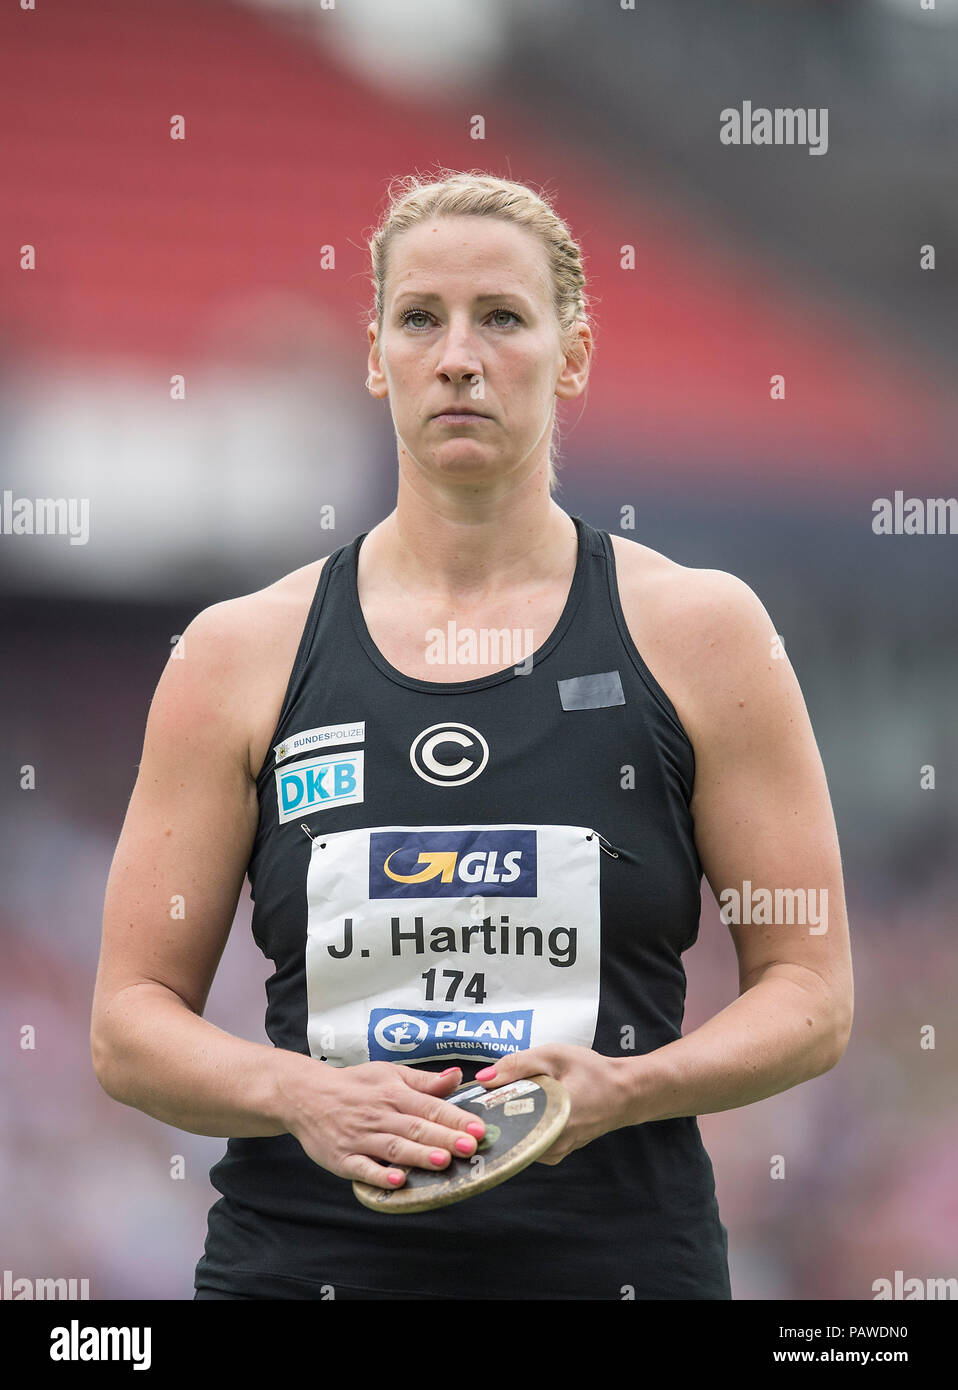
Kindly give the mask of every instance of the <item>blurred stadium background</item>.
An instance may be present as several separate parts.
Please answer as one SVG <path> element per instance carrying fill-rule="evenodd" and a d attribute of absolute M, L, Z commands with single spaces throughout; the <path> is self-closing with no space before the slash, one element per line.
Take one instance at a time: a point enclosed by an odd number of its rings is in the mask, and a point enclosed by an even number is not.
<path fill-rule="evenodd" d="M 173 641 L 200 607 L 265 584 L 372 527 L 394 505 L 395 449 L 388 409 L 364 391 L 368 287 L 365 244 L 391 176 L 435 167 L 480 168 L 545 187 L 584 246 L 599 344 L 586 407 L 563 407 L 560 504 L 604 529 L 619 530 L 623 506 L 636 507 L 635 538 L 688 565 L 728 569 L 752 585 L 771 613 L 807 696 L 839 819 L 856 966 L 856 1030 L 839 1068 L 780 1097 L 699 1121 L 714 1164 L 737 1299 L 869 1299 L 877 1277 L 958 1275 L 954 1008 L 958 798 L 956 537 L 873 535 L 872 501 L 886 495 L 949 496 L 955 491 L 958 11 L 953 0 L 923 11 L 915 0 L 688 0 L 621 7 L 617 0 L 339 0 L 244 0 L 43 0 L 34 12 L 7 5 L 0 15 L 0 485 L 14 496 L 89 498 L 90 540 L 0 534 L 3 759 L 0 1015 L 0 1267 L 21 1276 L 89 1277 L 93 1298 L 189 1299 L 213 1192 L 206 1175 L 226 1141 L 184 1134 L 106 1098 L 91 1072 L 87 1033 L 106 875 L 136 771 L 149 699 Z M 251 941 L 245 892 L 206 1015 L 221 1027 L 262 1042 L 267 963 Z M 747 99 L 755 106 L 828 107 L 829 151 L 722 146 L 718 113 Z M 707 886 L 699 941 L 688 954 L 688 1032 L 738 992 L 734 953 Z M 186 1180 L 170 1180 L 170 1155 L 185 1156 Z M 25 243 L 37 247 L 37 269 L 18 268 Z M 768 397 L 774 372 L 786 377 L 786 400 Z M 170 399 L 170 376 L 185 376 L 186 400 Z M 769 1180 L 773 1154 L 785 1156 L 786 1180 Z M 22 1025 L 36 1027 L 36 1050 L 19 1048 Z M 185 117 L 186 140 L 169 139 L 171 116 Z M 19 788 L 23 765 L 36 765 L 36 789 Z M 936 246 L 936 269 L 919 268 L 923 245 Z M 335 507 L 335 531 L 319 528 L 321 507 Z M 920 788 L 923 764 L 935 765 L 936 789 Z M 936 1049 L 919 1046 L 924 1024 L 936 1026 Z M 621 269 L 622 247 L 635 246 L 635 269 Z M 474 115 L 485 117 L 485 139 L 469 136 Z"/>

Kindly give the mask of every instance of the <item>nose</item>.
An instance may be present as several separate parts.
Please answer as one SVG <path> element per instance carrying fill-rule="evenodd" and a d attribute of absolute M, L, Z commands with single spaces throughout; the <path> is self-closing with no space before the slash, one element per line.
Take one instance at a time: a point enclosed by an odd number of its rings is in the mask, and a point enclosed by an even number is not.
<path fill-rule="evenodd" d="M 482 366 L 472 328 L 465 319 L 453 319 L 442 340 L 436 368 L 436 375 L 455 384 L 466 383 L 482 376 Z"/>

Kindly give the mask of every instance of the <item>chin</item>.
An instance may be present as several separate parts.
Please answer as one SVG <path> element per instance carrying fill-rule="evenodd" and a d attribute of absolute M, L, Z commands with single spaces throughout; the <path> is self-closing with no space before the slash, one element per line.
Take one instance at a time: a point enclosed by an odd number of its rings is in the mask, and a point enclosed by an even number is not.
<path fill-rule="evenodd" d="M 424 466 L 424 471 L 448 479 L 479 480 L 495 478 L 503 469 L 502 460 L 490 459 L 488 453 L 469 446 L 467 441 L 467 447 L 460 449 L 447 449 L 431 455 Z"/>
<path fill-rule="evenodd" d="M 500 457 L 491 457 L 487 451 L 477 447 L 467 440 L 462 441 L 461 447 L 446 447 L 439 450 L 428 450 L 418 457 L 400 440 L 401 447 L 409 462 L 422 477 L 445 483 L 469 485 L 492 483 L 512 472 L 512 465 Z"/>

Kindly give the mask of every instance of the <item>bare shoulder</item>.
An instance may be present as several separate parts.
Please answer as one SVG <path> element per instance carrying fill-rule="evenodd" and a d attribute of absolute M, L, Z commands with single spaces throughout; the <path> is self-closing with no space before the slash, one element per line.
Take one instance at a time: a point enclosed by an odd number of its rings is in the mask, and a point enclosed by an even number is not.
<path fill-rule="evenodd" d="M 726 634 L 743 624 L 747 627 L 762 615 L 768 616 L 759 598 L 743 580 L 726 571 L 683 566 L 649 547 L 612 534 L 620 596 L 627 619 L 656 623 L 679 624 L 681 637 L 694 639 L 696 633 L 721 628 Z"/>
<path fill-rule="evenodd" d="M 704 721 L 743 699 L 745 685 L 754 687 L 753 678 L 759 667 L 775 662 L 777 640 L 774 624 L 758 596 L 744 581 L 727 571 L 683 566 L 648 547 L 613 534 L 612 538 L 620 599 L 631 638 L 659 685 L 666 692 L 687 730 L 700 729 Z"/>
<path fill-rule="evenodd" d="M 287 574 L 262 589 L 215 603 L 199 612 L 184 633 L 184 642 L 192 633 L 209 646 L 218 647 L 221 657 L 233 652 L 238 660 L 263 656 L 263 643 L 272 644 L 280 651 L 289 639 L 291 630 L 299 623 L 298 639 L 327 557 L 323 557 Z"/>
<path fill-rule="evenodd" d="M 185 630 L 173 655 L 181 657 L 184 676 L 192 671 L 192 681 L 206 690 L 205 698 L 219 709 L 223 722 L 235 731 L 237 746 L 254 779 L 262 766 L 278 717 L 310 607 L 328 555 L 286 575 L 262 589 L 210 605 L 196 615 Z"/>

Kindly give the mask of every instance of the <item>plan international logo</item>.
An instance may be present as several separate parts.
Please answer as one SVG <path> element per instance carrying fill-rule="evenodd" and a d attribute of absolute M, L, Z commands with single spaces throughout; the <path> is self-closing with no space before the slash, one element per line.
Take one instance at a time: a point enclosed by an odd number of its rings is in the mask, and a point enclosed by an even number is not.
<path fill-rule="evenodd" d="M 503 1013 L 436 1011 L 416 1010 L 411 1012 L 380 1008 L 370 1011 L 368 1045 L 370 1061 L 401 1061 L 405 1063 L 434 1060 L 450 1053 L 479 1060 L 495 1060 L 498 1055 L 528 1049 L 533 1017 L 533 1010 L 520 1010 Z"/>
<path fill-rule="evenodd" d="M 720 112 L 720 140 L 725 145 L 807 145 L 809 155 L 822 155 L 828 151 L 828 108 L 753 108 L 751 101 L 745 100 L 741 110 L 727 107 Z"/>

